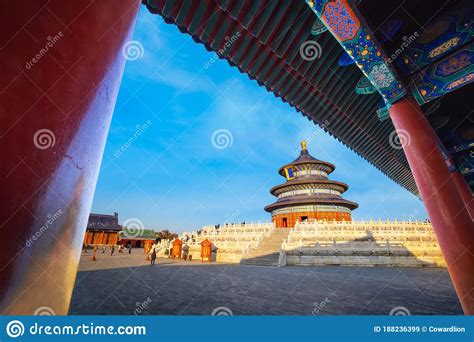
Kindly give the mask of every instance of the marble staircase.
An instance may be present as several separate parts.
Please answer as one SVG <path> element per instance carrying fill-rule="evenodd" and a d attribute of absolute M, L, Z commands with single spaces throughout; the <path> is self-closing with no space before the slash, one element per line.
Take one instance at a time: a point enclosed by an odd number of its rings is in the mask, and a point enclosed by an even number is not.
<path fill-rule="evenodd" d="M 272 233 L 261 242 L 259 246 L 252 249 L 245 258 L 241 260 L 241 265 L 264 266 L 278 266 L 279 257 L 281 246 L 283 241 L 286 240 L 292 228 L 276 228 Z"/>

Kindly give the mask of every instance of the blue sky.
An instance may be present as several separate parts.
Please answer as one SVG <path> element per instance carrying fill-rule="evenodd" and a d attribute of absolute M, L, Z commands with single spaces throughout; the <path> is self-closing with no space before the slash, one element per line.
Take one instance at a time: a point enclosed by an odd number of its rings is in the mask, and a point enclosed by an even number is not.
<path fill-rule="evenodd" d="M 359 208 L 353 212 L 353 219 L 385 218 L 398 219 L 427 219 L 422 201 L 395 183 L 353 152 L 310 122 L 300 114 L 223 60 L 217 59 L 200 44 L 195 43 L 188 35 L 180 33 L 175 26 L 166 24 L 160 16 L 150 14 L 142 7 L 138 20 L 133 39 L 141 44 L 143 56 L 127 63 L 107 142 L 92 209 L 96 213 L 118 213 L 121 224 L 128 219 L 139 219 L 145 227 L 157 230 L 168 229 L 179 232 L 197 229 L 207 224 L 231 222 L 270 221 L 270 215 L 262 208 L 275 200 L 269 193 L 270 188 L 285 181 L 277 172 L 277 168 L 297 158 L 300 140 L 308 140 L 308 149 L 314 157 L 336 164 L 336 170 L 329 178 L 351 185 L 343 197 L 359 203 Z M 212 141 L 213 133 L 217 140 Z"/>

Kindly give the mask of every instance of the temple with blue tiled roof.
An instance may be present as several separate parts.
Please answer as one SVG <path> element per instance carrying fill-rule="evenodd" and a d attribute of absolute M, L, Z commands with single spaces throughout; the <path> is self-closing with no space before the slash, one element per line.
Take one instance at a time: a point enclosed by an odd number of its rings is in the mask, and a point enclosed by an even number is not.
<path fill-rule="evenodd" d="M 265 207 L 266 211 L 271 212 L 273 221 L 277 227 L 282 228 L 293 227 L 297 222 L 319 220 L 351 221 L 351 211 L 357 208 L 358 204 L 342 198 L 342 194 L 349 189 L 347 184 L 329 179 L 328 175 L 334 171 L 335 167 L 333 164 L 319 160 L 310 155 L 308 151 L 306 142 L 302 140 L 300 156 L 294 161 L 280 168 L 278 173 L 288 179 L 285 183 L 275 186 L 270 190 L 271 194 L 277 197 L 277 201 Z"/>

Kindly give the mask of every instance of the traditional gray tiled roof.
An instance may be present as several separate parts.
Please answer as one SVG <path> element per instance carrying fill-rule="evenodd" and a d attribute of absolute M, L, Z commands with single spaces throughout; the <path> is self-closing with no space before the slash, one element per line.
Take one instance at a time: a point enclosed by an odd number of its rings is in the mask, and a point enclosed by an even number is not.
<path fill-rule="evenodd" d="M 103 230 L 118 231 L 122 229 L 122 227 L 118 222 L 118 214 L 114 212 L 114 215 L 101 214 L 97 214 L 91 213 L 88 220 L 87 229 L 92 230 Z"/>

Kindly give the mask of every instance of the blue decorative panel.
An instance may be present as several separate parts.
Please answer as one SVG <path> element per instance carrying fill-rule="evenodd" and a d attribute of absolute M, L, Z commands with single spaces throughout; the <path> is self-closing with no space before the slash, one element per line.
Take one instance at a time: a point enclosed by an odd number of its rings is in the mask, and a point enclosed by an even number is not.
<path fill-rule="evenodd" d="M 459 50 L 431 65 L 417 75 L 413 77 L 413 82 L 412 93 L 420 104 L 426 103 L 434 99 L 444 95 L 469 83 L 474 80 L 474 43 Z"/>
<path fill-rule="evenodd" d="M 412 73 L 417 72 L 448 54 L 461 47 L 472 39 L 474 32 L 474 1 L 462 1 L 459 9 L 445 13 L 434 19 L 431 24 L 427 25 L 422 31 L 418 32 L 418 38 L 406 47 L 402 56 L 402 63 L 399 63 L 406 73 Z"/>
<path fill-rule="evenodd" d="M 395 101 L 404 96 L 406 92 L 396 75 L 392 67 L 387 61 L 388 59 L 381 48 L 368 27 L 363 20 L 357 9 L 350 6 L 347 0 L 321 0 L 311 1 L 307 0 L 308 4 L 349 55 L 353 58 L 356 64 L 375 87 L 382 97 L 388 106 Z"/>

